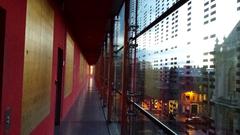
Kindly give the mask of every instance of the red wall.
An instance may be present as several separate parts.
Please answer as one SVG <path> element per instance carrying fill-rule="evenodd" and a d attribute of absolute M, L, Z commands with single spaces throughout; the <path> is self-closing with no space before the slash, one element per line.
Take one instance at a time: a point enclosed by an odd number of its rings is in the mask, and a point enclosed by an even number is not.
<path fill-rule="evenodd" d="M 65 117 L 70 108 L 74 102 L 73 102 L 78 94 L 77 94 L 78 92 L 76 88 L 78 85 L 79 87 L 79 83 L 77 81 L 78 77 L 75 75 L 78 75 L 79 71 L 78 73 L 79 65 L 79 54 L 80 56 L 79 52 L 80 54 L 79 50 L 75 49 L 77 48 L 75 44 L 74 46 L 74 62 L 73 73 L 74 71 L 73 78 L 73 85 L 72 92 L 69 96 L 65 97 L 63 104 L 62 117 L 63 118 Z"/>
<path fill-rule="evenodd" d="M 5 42 L 4 55 L 3 84 L 1 104 L 1 116 L 0 135 L 4 135 L 4 113 L 9 107 L 11 111 L 11 126 L 9 130 L 9 135 L 20 135 L 21 125 L 21 104 L 23 81 L 23 74 L 24 52 L 25 36 L 26 14 L 26 0 L 0 0 L 0 6 L 5 9 L 7 13 L 6 18 L 6 27 Z M 57 77 L 57 62 L 58 58 L 57 54 L 58 50 L 58 47 L 64 49 L 64 56 L 65 58 L 66 38 L 66 29 L 60 13 L 56 11 L 54 21 L 54 33 L 53 56 L 52 82 L 51 97 L 51 107 L 50 114 L 32 131 L 31 135 L 53 135 L 54 131 L 55 109 L 55 97 L 56 93 L 55 81 Z M 77 45 L 75 45 L 74 56 L 74 62 L 73 89 L 71 94 L 62 101 L 62 108 L 61 119 L 63 119 L 75 101 L 79 94 L 82 89 L 86 88 L 86 81 L 80 84 L 79 76 L 80 55 L 80 51 Z M 63 81 L 64 79 L 64 72 L 63 74 Z M 65 69 L 63 66 L 63 72 Z M 64 93 L 61 94 L 64 95 Z"/>
<path fill-rule="evenodd" d="M 81 61 L 80 60 L 80 50 L 77 44 L 75 44 L 74 47 L 75 48 L 74 53 L 74 68 L 73 73 L 74 71 L 73 78 L 73 90 L 71 94 L 67 97 L 64 100 L 63 107 L 62 118 L 64 118 L 70 109 L 74 102 L 82 91 L 82 90 L 87 88 L 87 79 L 83 79 L 79 77 L 80 65 Z"/>
<path fill-rule="evenodd" d="M 59 13 L 57 12 L 55 12 L 54 23 L 54 34 L 53 53 L 53 58 L 52 81 L 51 101 L 51 104 L 50 115 L 43 120 L 37 128 L 32 131 L 32 135 L 52 135 L 54 132 L 54 127 L 55 113 L 56 89 L 55 80 L 57 80 L 57 70 L 58 52 L 58 48 L 59 48 L 63 49 L 64 55 L 65 58 L 66 38 L 66 29 L 63 21 Z M 63 66 L 63 72 L 65 68 Z M 62 90 L 63 92 L 63 89 Z"/>
<path fill-rule="evenodd" d="M 4 121 L 4 114 L 8 107 L 11 111 L 11 128 L 9 131 L 9 135 L 17 135 L 20 133 L 21 113 L 21 101 L 23 81 L 23 73 L 24 51 L 25 34 L 26 12 L 26 0 L 0 0 L 0 6 L 6 10 L 6 24 L 4 52 L 4 59 L 3 76 L 3 80 L 1 106 L 1 134 L 3 134 L 3 127 L 6 125 L 3 125 Z"/>
<path fill-rule="evenodd" d="M 41 122 L 37 128 L 33 130 L 32 135 L 53 135 L 54 131 L 55 110 L 56 92 L 55 80 L 57 79 L 57 63 L 58 57 L 57 53 L 59 48 L 63 49 L 64 53 L 64 58 L 66 53 L 66 36 L 67 30 L 64 24 L 64 22 L 62 18 L 58 12 L 56 10 L 55 15 L 54 38 L 53 67 L 52 71 L 53 75 L 52 81 L 51 104 L 51 110 L 50 114 L 45 120 Z M 64 75 L 65 67 L 63 67 L 63 75 L 62 96 L 62 105 L 61 120 L 63 120 L 69 111 L 76 100 L 80 92 L 80 91 L 84 89 L 86 85 L 86 81 L 80 84 L 79 77 L 80 56 L 80 52 L 79 48 L 75 43 L 74 48 L 74 59 L 73 80 L 73 84 L 72 93 L 64 99 Z M 64 59 L 65 62 L 65 57 Z"/>

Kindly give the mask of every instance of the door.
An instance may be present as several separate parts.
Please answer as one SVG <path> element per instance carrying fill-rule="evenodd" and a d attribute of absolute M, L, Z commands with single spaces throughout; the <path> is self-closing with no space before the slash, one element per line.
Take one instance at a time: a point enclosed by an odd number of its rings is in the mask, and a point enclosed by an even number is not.
<path fill-rule="evenodd" d="M 191 107 L 191 113 L 195 115 L 198 114 L 198 105 L 197 104 L 193 104 Z"/>
<path fill-rule="evenodd" d="M 62 87 L 62 79 L 63 63 L 63 50 L 60 48 L 58 48 L 58 55 L 57 70 L 57 80 L 55 81 L 56 85 L 56 100 L 55 115 L 55 125 L 60 125 L 61 108 Z"/>
<path fill-rule="evenodd" d="M 6 16 L 4 15 L 6 15 L 5 10 L 0 7 L 0 103 L 1 105 L 2 93 L 2 89 L 3 73 L 3 66 L 4 64 L 3 65 L 4 55 L 4 47 L 5 31 L 5 20 Z"/>

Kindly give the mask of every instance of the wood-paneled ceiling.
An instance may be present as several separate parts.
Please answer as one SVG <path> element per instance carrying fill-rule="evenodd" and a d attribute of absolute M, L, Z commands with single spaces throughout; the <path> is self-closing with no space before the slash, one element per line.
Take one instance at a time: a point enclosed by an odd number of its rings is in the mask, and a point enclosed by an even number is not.
<path fill-rule="evenodd" d="M 52 1 L 54 6 L 61 10 L 63 16 L 67 25 L 69 31 L 73 37 L 74 41 L 78 44 L 81 49 L 82 52 L 89 64 L 95 64 L 100 56 L 101 48 L 103 45 L 105 34 L 107 30 L 108 30 L 110 26 L 109 24 L 110 20 L 118 11 L 121 5 L 123 0 L 50 0 Z"/>

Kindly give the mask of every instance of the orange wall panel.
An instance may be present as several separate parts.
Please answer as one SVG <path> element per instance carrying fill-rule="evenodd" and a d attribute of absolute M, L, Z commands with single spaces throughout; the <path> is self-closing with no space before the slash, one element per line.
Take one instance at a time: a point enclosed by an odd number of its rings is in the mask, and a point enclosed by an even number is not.
<path fill-rule="evenodd" d="M 30 134 L 33 129 L 50 114 L 50 100 L 52 73 L 52 67 L 53 45 L 54 21 L 54 13 L 50 6 L 48 5 L 47 0 L 28 0 L 27 3 L 26 33 L 25 38 L 24 62 L 23 85 L 22 108 L 22 125 L 21 134 L 26 135 Z"/>
<path fill-rule="evenodd" d="M 64 97 L 66 97 L 70 95 L 72 91 L 73 87 L 73 73 L 74 57 L 74 43 L 72 39 L 68 33 L 67 35 L 67 39 L 66 50 L 66 54 L 65 71 L 65 79 L 64 83 L 65 81 L 64 90 Z"/>

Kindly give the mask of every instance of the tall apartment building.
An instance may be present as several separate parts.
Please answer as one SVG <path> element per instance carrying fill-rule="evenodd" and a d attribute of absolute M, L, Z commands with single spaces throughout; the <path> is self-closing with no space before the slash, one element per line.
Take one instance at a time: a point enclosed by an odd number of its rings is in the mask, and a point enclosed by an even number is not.
<path fill-rule="evenodd" d="M 224 43 L 224 38 L 228 37 L 231 32 L 240 19 L 240 4 L 239 0 L 231 0 L 227 1 L 217 0 L 189 0 L 188 2 L 172 13 L 149 30 L 140 36 L 137 40 L 139 45 L 137 58 L 140 63 L 151 63 L 150 66 L 168 79 L 170 78 L 169 73 L 163 75 L 164 70 L 172 68 L 176 68 L 178 76 L 187 76 L 200 77 L 203 75 L 202 68 L 206 69 L 209 72 L 215 70 L 214 61 L 214 55 L 212 55 L 216 44 L 220 44 Z M 138 0 L 138 24 L 139 28 L 138 31 L 142 30 L 168 9 L 172 7 L 178 0 Z M 213 93 L 218 91 L 215 88 Z M 188 71 L 189 67 L 191 70 Z"/>
<path fill-rule="evenodd" d="M 178 114 L 191 114 L 208 117 L 212 119 L 211 124 L 216 129 L 209 129 L 208 133 L 223 134 L 239 134 L 239 125 L 240 115 L 235 109 L 239 110 L 240 106 L 240 64 L 239 34 L 240 28 L 239 24 L 240 20 L 240 0 L 189 0 L 183 5 L 174 11 L 138 37 L 137 42 L 138 46 L 137 51 L 137 90 L 144 94 L 144 103 L 150 99 L 149 104 L 159 101 L 162 107 L 161 111 L 168 110 L 169 113 L 174 113 L 176 109 Z M 137 17 L 138 33 L 143 30 L 180 0 L 137 0 L 138 3 L 137 10 Z M 133 19 L 136 8 L 131 9 L 131 19 Z M 217 104 L 211 104 L 211 101 Z M 132 0 L 133 4 L 136 0 Z"/>

